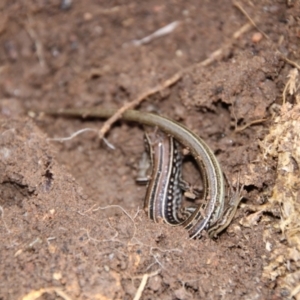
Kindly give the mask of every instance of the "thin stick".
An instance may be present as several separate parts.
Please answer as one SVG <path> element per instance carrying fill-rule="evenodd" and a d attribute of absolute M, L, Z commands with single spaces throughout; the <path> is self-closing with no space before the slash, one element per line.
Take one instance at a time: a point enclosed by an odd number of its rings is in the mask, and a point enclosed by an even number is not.
<path fill-rule="evenodd" d="M 237 39 L 243 34 L 248 31 L 252 28 L 252 24 L 251 23 L 247 23 L 244 25 L 237 31 L 232 35 L 232 41 L 213 52 L 210 56 L 210 57 L 201 62 L 195 65 L 198 66 L 203 66 L 201 67 L 207 66 L 213 62 L 220 57 L 223 53 L 225 48 L 226 48 L 230 47 L 233 43 L 233 41 Z M 192 67 L 194 67 L 193 65 Z"/>
<path fill-rule="evenodd" d="M 139 300 L 141 298 L 142 294 L 143 291 L 147 283 L 149 275 L 148 274 L 144 274 L 139 287 L 133 299 L 134 300 Z"/>
<path fill-rule="evenodd" d="M 68 137 L 54 138 L 47 138 L 47 141 L 57 141 L 62 142 L 71 140 L 78 135 L 89 131 L 98 133 L 96 129 L 89 128 L 85 128 L 80 130 L 79 130 L 75 132 L 69 136 Z"/>
<path fill-rule="evenodd" d="M 237 117 L 235 112 L 234 105 L 233 101 L 231 102 L 232 106 L 232 113 L 234 117 L 235 122 L 234 127 L 235 127 L 234 131 L 236 132 L 240 132 L 253 125 L 261 123 L 268 120 L 268 118 L 262 119 L 258 119 L 250 122 L 240 127 L 239 128 L 237 124 L 238 122 Z"/>
<path fill-rule="evenodd" d="M 262 30 L 258 27 L 254 21 L 245 10 L 241 5 L 241 4 L 235 1 L 233 3 L 234 7 L 235 6 L 242 12 L 254 27 L 268 40 L 271 40 L 269 36 Z"/>
<path fill-rule="evenodd" d="M 240 132 L 253 125 L 258 124 L 259 124 L 268 120 L 268 118 L 264 118 L 266 119 L 260 119 L 252 121 L 240 127 L 235 126 L 236 128 L 235 127 L 235 132 Z"/>
<path fill-rule="evenodd" d="M 289 59 L 282 53 L 278 50 L 276 46 L 272 41 L 269 36 L 262 31 L 256 24 L 253 19 L 249 16 L 245 9 L 241 6 L 241 4 L 235 1 L 233 3 L 245 16 L 258 31 L 269 41 L 270 41 L 271 45 L 275 51 L 275 53 L 279 55 L 282 59 L 299 70 L 300 70 L 300 65 L 293 61 Z M 289 85 L 289 83 L 288 81 L 283 91 L 283 105 L 286 101 L 286 92 Z M 243 126 L 242 130 L 245 129 Z M 249 123 L 251 126 L 253 123 L 252 124 Z"/>
<path fill-rule="evenodd" d="M 121 107 L 112 117 L 107 120 L 99 131 L 99 137 L 101 140 L 104 136 L 109 130 L 114 122 L 121 118 L 122 115 L 125 111 L 134 107 L 141 103 L 143 100 L 156 93 L 172 85 L 178 81 L 181 77 L 182 76 L 182 72 L 178 72 L 170 78 L 165 81 L 161 84 L 158 85 L 153 88 L 150 89 L 138 96 L 137 98 Z"/>
<path fill-rule="evenodd" d="M 113 123 L 120 119 L 123 113 L 127 110 L 135 107 L 141 103 L 144 100 L 150 96 L 174 84 L 181 79 L 182 75 L 196 66 L 192 65 L 176 73 L 171 77 L 162 83 L 158 85 L 153 88 L 151 88 L 140 94 L 137 98 L 121 107 L 117 112 L 104 123 L 102 127 L 99 131 L 99 137 L 101 140 L 108 131 L 109 131 Z M 201 67 L 207 66 L 217 59 L 224 53 L 224 49 L 230 46 L 233 42 L 225 44 L 220 48 L 212 53 L 210 57 L 199 63 L 195 65 Z M 246 23 L 237 31 L 233 34 L 232 39 L 235 40 L 239 38 L 243 34 L 252 28 L 252 24 Z"/>
<path fill-rule="evenodd" d="M 255 22 L 249 15 L 246 11 L 241 5 L 241 4 L 235 1 L 232 3 L 240 10 L 251 23 L 266 39 L 270 41 L 273 47 L 276 48 L 276 47 L 268 35 L 262 30 L 261 30 Z M 275 53 L 281 56 L 281 58 L 291 65 L 295 67 L 299 70 L 300 70 L 300 65 L 293 61 L 289 59 L 282 53 L 277 49 L 276 49 Z"/>
<path fill-rule="evenodd" d="M 285 56 L 278 50 L 275 52 L 280 55 L 286 62 L 295 67 L 300 71 L 300 65 L 293 61 L 289 59 Z"/>
<path fill-rule="evenodd" d="M 155 276 L 161 271 L 159 270 L 156 271 L 152 273 L 147 273 L 143 275 L 140 285 L 133 299 L 134 300 L 139 300 L 141 297 L 148 280 L 149 277 Z"/>

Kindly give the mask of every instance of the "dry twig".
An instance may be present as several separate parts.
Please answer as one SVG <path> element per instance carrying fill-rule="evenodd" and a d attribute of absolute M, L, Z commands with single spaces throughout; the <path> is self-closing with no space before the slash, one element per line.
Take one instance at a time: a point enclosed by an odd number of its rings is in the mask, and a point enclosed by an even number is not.
<path fill-rule="evenodd" d="M 240 132 L 253 125 L 258 124 L 259 124 L 268 120 L 268 118 L 264 118 L 256 120 L 255 120 L 248 123 L 244 125 L 239 127 L 236 124 L 235 128 L 235 132 Z"/>
<path fill-rule="evenodd" d="M 89 128 L 86 128 L 79 130 L 75 132 L 69 136 L 68 137 L 54 138 L 47 138 L 47 141 L 56 141 L 63 142 L 71 140 L 77 136 L 85 132 L 96 132 L 97 134 L 97 130 L 95 129 Z"/>
<path fill-rule="evenodd" d="M 99 136 L 101 140 L 104 136 L 109 130 L 114 122 L 121 118 L 122 114 L 127 110 L 133 108 L 138 105 L 144 100 L 148 97 L 172 85 L 178 81 L 181 78 L 182 74 L 181 72 L 178 72 L 170 78 L 165 81 L 161 84 L 158 85 L 140 94 L 137 98 L 121 107 L 112 117 L 107 120 L 99 131 Z"/>
<path fill-rule="evenodd" d="M 104 136 L 110 129 L 113 123 L 120 119 L 122 115 L 126 110 L 131 109 L 139 105 L 143 101 L 150 96 L 161 91 L 166 88 L 171 86 L 181 79 L 182 75 L 187 72 L 196 66 L 192 65 L 176 73 L 168 79 L 161 84 L 159 84 L 153 88 L 151 88 L 140 94 L 137 98 L 121 107 L 117 112 L 104 123 L 102 127 L 99 131 L 99 137 L 101 140 Z M 227 48 L 232 45 L 234 40 L 238 39 L 241 35 L 248 31 L 252 28 L 252 24 L 247 23 L 232 35 L 232 41 L 229 43 L 227 43 L 217 50 L 212 53 L 210 57 L 201 62 L 195 65 L 199 67 L 207 66 L 213 62 L 217 59 L 221 57 Z"/>
<path fill-rule="evenodd" d="M 262 30 L 258 27 L 255 21 L 253 20 L 242 6 L 241 4 L 236 1 L 234 1 L 233 4 L 235 6 L 242 12 L 254 27 L 268 40 L 270 40 L 269 36 Z"/>
<path fill-rule="evenodd" d="M 241 4 L 236 1 L 233 2 L 233 3 L 245 16 L 251 23 L 266 39 L 270 41 L 272 46 L 276 49 L 275 53 L 279 55 L 280 55 L 281 58 L 291 65 L 295 67 L 299 70 L 300 70 L 300 65 L 293 61 L 287 58 L 284 54 L 279 51 L 271 40 L 269 36 L 262 30 L 261 30 L 255 22 L 249 15 L 246 11 L 242 6 Z"/>
<path fill-rule="evenodd" d="M 151 273 L 147 273 L 143 275 L 140 285 L 133 299 L 134 300 L 139 300 L 141 298 L 142 294 L 143 291 L 147 283 L 148 278 L 151 277 L 155 276 L 159 274 L 160 270 L 156 270 L 158 271 L 155 271 Z"/>

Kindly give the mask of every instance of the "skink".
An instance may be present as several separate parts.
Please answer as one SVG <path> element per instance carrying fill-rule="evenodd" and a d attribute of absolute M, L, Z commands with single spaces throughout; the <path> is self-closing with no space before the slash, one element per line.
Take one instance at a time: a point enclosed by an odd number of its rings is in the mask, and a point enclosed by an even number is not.
<path fill-rule="evenodd" d="M 122 120 L 133 121 L 142 124 L 157 127 L 167 134 L 173 137 L 179 142 L 189 149 L 197 164 L 202 175 L 204 188 L 204 199 L 207 201 L 203 207 L 200 205 L 181 223 L 188 231 L 190 238 L 200 237 L 203 229 L 208 229 L 212 224 L 217 227 L 219 233 L 219 222 L 223 224 L 222 214 L 224 210 L 225 194 L 225 184 L 223 174 L 220 166 L 214 154 L 207 144 L 203 140 L 190 130 L 183 125 L 168 118 L 153 114 L 141 112 L 134 110 L 127 110 L 122 116 Z M 71 109 L 49 110 L 44 112 L 49 115 L 73 117 L 109 118 L 117 111 L 112 109 L 94 109 L 77 108 Z M 234 216 L 235 210 L 231 210 L 231 214 L 226 215 L 226 219 L 225 223 L 228 225 Z M 212 230 L 209 236 L 215 236 L 215 232 Z"/>
<path fill-rule="evenodd" d="M 145 201 L 144 208 L 150 218 L 156 222 L 162 221 L 173 226 L 181 224 L 184 219 L 180 215 L 180 209 L 182 201 L 183 182 L 181 177 L 182 165 L 182 157 L 179 143 L 171 136 L 156 128 L 154 130 L 145 134 L 145 146 L 149 156 L 152 171 L 148 183 Z"/>

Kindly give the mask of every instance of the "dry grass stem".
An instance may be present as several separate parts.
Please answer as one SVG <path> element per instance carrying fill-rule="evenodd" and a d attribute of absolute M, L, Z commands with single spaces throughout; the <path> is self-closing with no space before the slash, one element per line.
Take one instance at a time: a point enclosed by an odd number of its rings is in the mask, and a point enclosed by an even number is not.
<path fill-rule="evenodd" d="M 143 275 L 141 282 L 137 291 L 133 299 L 134 300 L 139 300 L 141 297 L 148 280 L 148 278 L 155 276 L 159 274 L 160 270 L 158 270 L 156 271 L 151 273 L 147 273 Z"/>
<path fill-rule="evenodd" d="M 233 4 L 235 6 L 242 12 L 253 26 L 268 40 L 270 40 L 269 36 L 262 30 L 258 27 L 255 21 L 253 20 L 242 6 L 241 4 L 236 1 L 234 1 Z"/>
<path fill-rule="evenodd" d="M 75 132 L 71 135 L 67 137 L 55 138 L 47 138 L 47 141 L 56 141 L 63 142 L 72 140 L 72 139 L 81 134 L 87 132 L 93 132 L 97 133 L 98 131 L 95 129 L 89 128 L 85 128 L 80 130 L 79 130 Z"/>
<path fill-rule="evenodd" d="M 237 126 L 235 126 L 235 132 L 240 132 L 253 125 L 259 124 L 268 120 L 270 119 L 267 118 L 262 118 L 264 119 L 260 119 L 252 121 L 244 125 L 239 127 Z"/>

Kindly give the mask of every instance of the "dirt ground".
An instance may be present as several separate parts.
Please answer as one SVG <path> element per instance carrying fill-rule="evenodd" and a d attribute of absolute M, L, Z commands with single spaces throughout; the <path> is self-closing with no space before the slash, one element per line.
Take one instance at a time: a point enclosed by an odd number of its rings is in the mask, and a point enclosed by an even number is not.
<path fill-rule="evenodd" d="M 292 144 L 296 152 L 300 114 L 296 63 L 300 61 L 300 1 L 262 0 L 235 2 L 226 0 L 208 1 L 185 0 L 115 1 L 88 0 L 16 1 L 1 0 L 0 6 L 0 299 L 183 299 L 300 299 L 300 263 L 299 222 L 295 227 L 285 213 L 294 211 L 296 222 L 300 212 L 282 199 L 300 199 L 300 185 L 296 178 L 290 186 L 286 184 L 287 160 L 293 165 L 291 173 L 299 178 L 298 156 L 288 154 Z M 87 132 L 67 141 L 59 142 L 49 139 L 69 136 L 83 128 L 100 129 L 104 121 L 57 118 L 35 114 L 39 111 L 70 107 L 120 107 L 168 80 L 178 71 L 180 75 L 172 85 L 168 84 L 145 99 L 137 109 L 156 112 L 181 122 L 201 136 L 214 150 L 225 173 L 234 186 L 240 173 L 240 183 L 244 184 L 243 199 L 232 224 L 213 241 L 204 233 L 200 240 L 189 240 L 185 229 L 152 223 L 142 209 L 146 187 L 135 184 L 138 164 L 143 151 L 143 127 L 118 121 L 106 135 L 115 151 L 100 143 L 96 133 Z M 192 162 L 184 163 L 184 177 L 194 185 L 200 184 L 200 177 Z M 143 43 L 143 38 L 177 20 L 176 27 L 165 35 Z M 256 27 L 248 21 L 247 14 L 254 20 Z M 275 125 L 288 124 L 280 131 Z M 298 130 L 291 129 L 291 119 Z"/>

